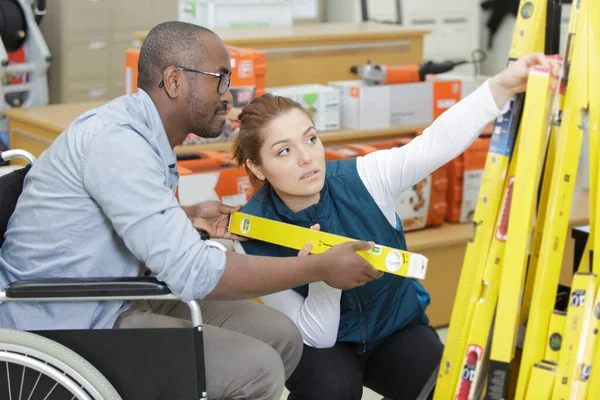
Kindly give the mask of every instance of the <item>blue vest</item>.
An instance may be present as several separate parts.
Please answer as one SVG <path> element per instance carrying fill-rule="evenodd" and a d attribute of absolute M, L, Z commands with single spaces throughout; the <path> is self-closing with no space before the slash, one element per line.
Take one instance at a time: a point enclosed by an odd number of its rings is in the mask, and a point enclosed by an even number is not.
<path fill-rule="evenodd" d="M 319 223 L 322 231 L 405 250 L 407 245 L 398 216 L 396 229 L 392 227 L 377 205 L 359 177 L 355 159 L 328 161 L 324 188 L 321 190 L 319 203 L 294 214 L 285 206 L 276 193 L 269 185 L 262 187 L 243 208 L 242 212 L 261 217 L 305 227 Z M 430 301 L 429 294 L 417 281 L 386 273 L 381 278 L 355 289 L 342 292 L 340 307 L 340 321 L 337 340 L 341 342 L 352 342 L 360 345 L 360 350 L 365 351 L 373 345 L 410 324 L 429 323 L 425 311 Z M 240 242 L 247 254 L 284 257 L 295 257 L 299 251 L 256 240 Z M 305 297 L 308 295 L 308 285 L 293 289 Z"/>

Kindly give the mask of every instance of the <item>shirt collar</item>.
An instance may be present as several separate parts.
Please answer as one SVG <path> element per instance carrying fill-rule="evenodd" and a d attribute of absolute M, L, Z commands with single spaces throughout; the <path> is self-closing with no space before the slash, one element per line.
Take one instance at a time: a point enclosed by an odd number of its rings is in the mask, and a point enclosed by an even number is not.
<path fill-rule="evenodd" d="M 138 90 L 134 95 L 138 101 L 144 114 L 145 120 L 157 143 L 159 151 L 168 165 L 176 164 L 177 160 L 175 151 L 170 145 L 167 134 L 157 109 L 150 96 L 142 89 L 138 88 Z"/>

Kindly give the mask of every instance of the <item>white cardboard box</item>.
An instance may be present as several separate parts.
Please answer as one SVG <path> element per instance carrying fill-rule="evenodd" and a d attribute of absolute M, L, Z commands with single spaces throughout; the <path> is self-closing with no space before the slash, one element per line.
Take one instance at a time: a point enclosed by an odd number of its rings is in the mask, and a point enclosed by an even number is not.
<path fill-rule="evenodd" d="M 311 115 L 317 131 L 331 131 L 340 129 L 340 94 L 339 90 L 333 87 L 317 84 L 309 84 L 305 85 L 297 85 L 266 88 L 264 91 L 277 95 L 291 98 L 299 103 L 308 110 Z"/>
<path fill-rule="evenodd" d="M 361 80 L 354 80 L 350 81 L 337 81 L 329 82 L 329 85 L 338 88 L 341 94 L 341 122 L 343 127 L 354 129 L 383 129 L 395 127 L 425 124 L 431 123 L 433 119 L 433 113 L 432 109 L 433 97 L 432 83 L 428 82 L 373 86 L 368 85 Z"/>
<path fill-rule="evenodd" d="M 425 125 L 431 124 L 436 116 L 462 99 L 475 90 L 485 80 L 457 75 L 438 75 L 435 80 L 429 80 L 424 82 L 371 86 L 361 80 L 337 81 L 328 82 L 330 86 L 340 89 L 341 113 L 341 126 L 346 128 L 363 130 L 370 129 L 385 129 L 404 126 Z M 443 90 L 444 83 L 448 87 L 447 81 L 454 81 L 457 85 L 451 84 L 453 90 Z M 436 85 L 437 81 L 442 85 Z"/>
<path fill-rule="evenodd" d="M 473 76 L 467 76 L 455 73 L 456 72 L 447 72 L 449 73 L 438 74 L 437 78 L 441 80 L 459 80 L 461 83 L 461 97 L 464 98 L 476 89 L 491 77 L 483 75 Z"/>
<path fill-rule="evenodd" d="M 293 0 L 179 0 L 179 20 L 203 26 L 210 29 L 227 28 L 270 27 L 281 26 L 291 26 L 293 22 Z"/>

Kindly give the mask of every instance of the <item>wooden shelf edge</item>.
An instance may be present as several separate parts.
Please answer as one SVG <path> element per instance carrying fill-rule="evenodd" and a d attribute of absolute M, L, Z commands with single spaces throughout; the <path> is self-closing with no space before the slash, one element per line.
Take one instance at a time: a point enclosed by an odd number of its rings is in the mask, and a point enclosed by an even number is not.
<path fill-rule="evenodd" d="M 412 252 L 420 252 L 435 248 L 440 248 L 462 244 L 466 245 L 472 233 L 472 223 L 455 223 L 445 222 L 441 227 L 430 227 L 425 229 L 405 232 L 408 250 Z"/>
<path fill-rule="evenodd" d="M 358 23 L 341 25 L 356 25 L 356 29 L 338 31 L 339 27 L 334 27 L 328 31 L 310 32 L 304 24 L 295 25 L 291 27 L 264 29 L 265 28 L 216 29 L 214 30 L 223 40 L 227 45 L 257 48 L 257 43 L 271 47 L 281 47 L 283 41 L 283 47 L 293 44 L 304 43 L 314 44 L 315 40 L 323 42 L 323 37 L 327 38 L 326 42 L 330 44 L 336 41 L 360 41 L 380 41 L 421 39 L 432 31 L 424 29 L 389 26 L 384 29 L 371 29 L 367 26 Z M 150 30 L 138 30 L 133 33 L 133 37 L 143 43 Z"/>
<path fill-rule="evenodd" d="M 344 145 L 357 142 L 374 141 L 390 139 L 401 137 L 409 136 L 428 127 L 428 125 L 417 125 L 376 130 L 363 130 L 343 129 L 339 131 L 321 132 L 320 137 L 324 145 L 329 146 Z M 175 147 L 175 153 L 180 154 L 191 153 L 209 150 L 216 151 L 226 151 L 231 150 L 232 141 L 221 141 L 218 142 L 182 145 Z"/>
<path fill-rule="evenodd" d="M 180 145 L 175 147 L 176 154 L 183 154 L 192 153 L 210 150 L 213 151 L 227 151 L 231 150 L 232 141 L 219 141 L 221 142 L 204 143 L 194 144 Z"/>
<path fill-rule="evenodd" d="M 333 46 L 340 43 L 345 44 L 349 42 L 356 43 L 371 43 L 397 41 L 404 41 L 421 40 L 429 31 L 408 31 L 406 32 L 379 32 L 375 33 L 369 32 L 365 32 L 346 34 L 331 34 L 326 41 L 315 41 L 320 37 L 317 35 L 300 35 L 285 37 L 285 42 L 278 37 L 261 36 L 245 38 L 235 38 L 224 36 L 223 40 L 227 45 L 245 48 L 257 48 L 260 50 L 266 50 L 274 48 L 286 48 L 293 45 L 303 47 L 318 44 Z"/>

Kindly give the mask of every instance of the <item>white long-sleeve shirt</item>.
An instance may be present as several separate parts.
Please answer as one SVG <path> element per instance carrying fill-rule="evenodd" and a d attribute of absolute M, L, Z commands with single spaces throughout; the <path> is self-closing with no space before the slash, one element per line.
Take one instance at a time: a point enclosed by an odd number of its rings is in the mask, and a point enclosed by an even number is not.
<path fill-rule="evenodd" d="M 402 192 L 464 152 L 478 137 L 482 130 L 492 121 L 507 111 L 509 102 L 500 109 L 493 98 L 488 81 L 441 115 L 423 133 L 404 146 L 396 148 L 381 150 L 357 158 L 357 167 L 360 178 L 375 201 L 392 226 L 396 227 L 395 203 Z M 281 311 L 294 321 L 301 332 L 306 345 L 317 348 L 330 348 L 336 343 L 340 316 L 340 300 L 342 291 L 332 287 L 323 282 L 309 283 L 308 296 L 305 298 L 291 289 L 260 297 L 265 304 Z M 242 246 L 237 241 L 234 248 L 236 252 L 244 253 Z"/>

